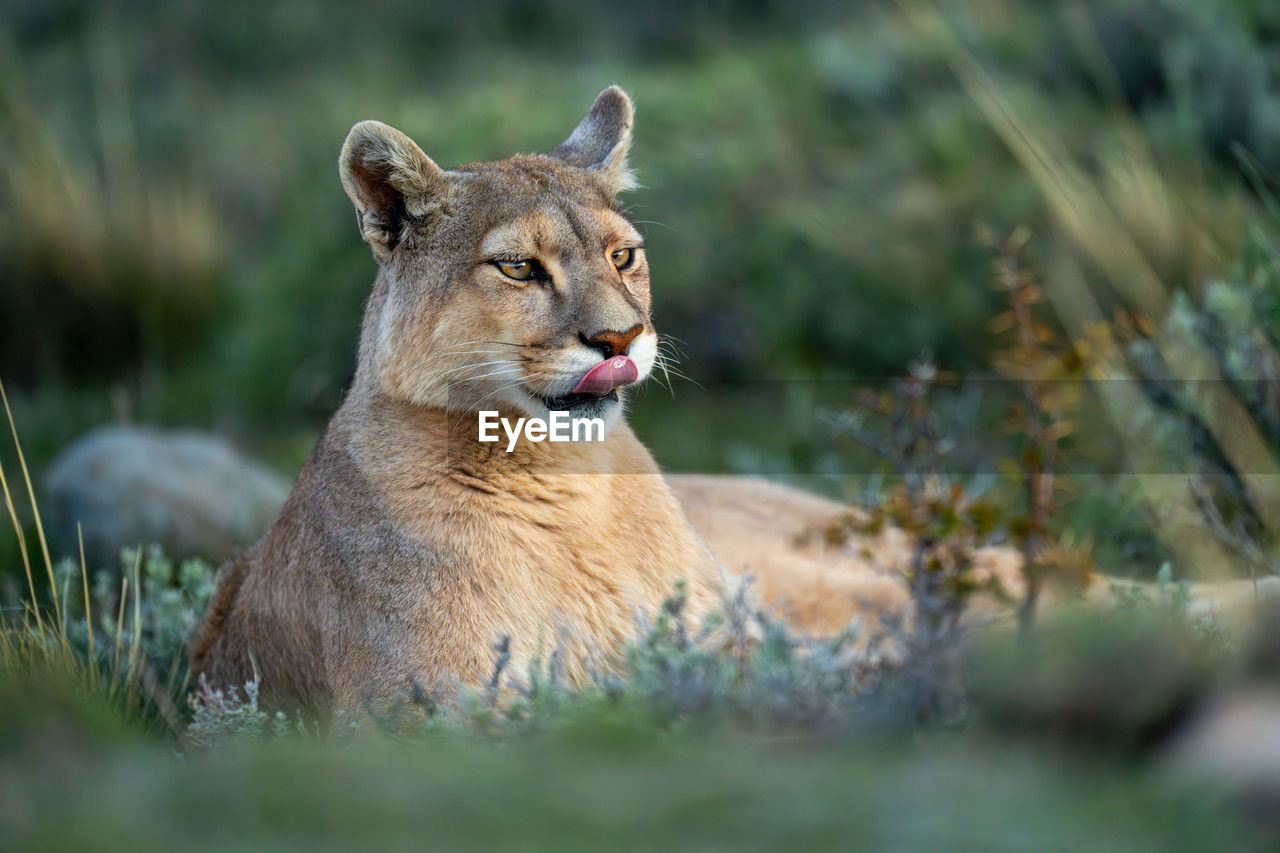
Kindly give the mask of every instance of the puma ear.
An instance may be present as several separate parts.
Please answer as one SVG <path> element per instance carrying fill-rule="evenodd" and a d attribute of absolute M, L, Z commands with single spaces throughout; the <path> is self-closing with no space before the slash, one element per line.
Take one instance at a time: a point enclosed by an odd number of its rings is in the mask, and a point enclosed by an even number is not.
<path fill-rule="evenodd" d="M 633 121 L 633 108 L 630 99 L 617 85 L 606 88 L 600 93 L 589 111 L 570 136 L 551 152 L 551 156 L 577 167 L 598 173 L 613 194 L 636 188 L 637 184 L 626 163 Z"/>
<path fill-rule="evenodd" d="M 445 174 L 409 137 L 392 127 L 377 121 L 363 121 L 353 127 L 346 138 L 340 158 L 340 175 L 343 187 L 355 206 L 362 235 L 380 261 L 385 261 L 402 238 L 407 221 L 427 215 L 445 186 Z"/>

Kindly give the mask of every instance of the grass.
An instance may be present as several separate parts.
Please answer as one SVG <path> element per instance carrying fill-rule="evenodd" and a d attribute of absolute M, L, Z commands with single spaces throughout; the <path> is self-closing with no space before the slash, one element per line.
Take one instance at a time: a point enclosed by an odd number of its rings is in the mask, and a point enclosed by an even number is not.
<path fill-rule="evenodd" d="M 116 575 L 103 572 L 95 579 L 93 595 L 81 542 L 80 560 L 54 563 L 49 551 L 31 477 L 2 384 L 0 394 L 8 421 L 28 506 L 41 549 L 36 556 L 29 552 L 23 527 L 4 466 L 0 462 L 0 491 L 18 542 L 28 591 L 17 608 L 21 616 L 6 618 L 0 626 L 0 666 L 7 675 L 56 673 L 57 677 L 69 679 L 129 719 L 149 724 L 159 721 L 175 736 L 184 725 L 173 706 L 184 691 L 181 639 L 176 644 L 170 635 L 168 649 L 143 649 L 146 640 L 158 641 L 153 616 L 164 593 L 151 582 L 168 567 L 162 560 L 158 572 L 148 560 L 147 634 L 143 630 L 143 549 L 134 550 L 130 568 L 119 579 L 118 594 L 111 588 Z M 200 578 L 204 581 L 202 599 L 189 606 L 179 638 L 191 630 L 198 607 L 206 603 L 213 573 L 206 567 Z M 168 656 L 168 682 L 159 677 L 154 655 Z M 36 579 L 41 568 L 48 586 L 37 593 Z M 184 575 L 185 584 L 193 586 L 198 579 Z"/>
<path fill-rule="evenodd" d="M 1030 751 L 1002 742 L 863 737 L 819 744 L 769 743 L 727 734 L 705 738 L 655 736 L 598 718 L 551 736 L 496 745 L 442 739 L 414 745 L 361 741 L 320 749 L 301 743 L 283 743 L 178 760 L 153 752 L 119 749 L 73 756 L 74 776 L 58 760 L 31 765 L 20 779 L 7 778 L 0 819 L 17 848 L 37 843 L 50 850 L 83 846 L 214 849 L 228 844 L 326 848 L 348 846 L 537 849 L 825 849 L 859 847 L 919 849 L 1248 849 L 1259 837 L 1195 794 L 1120 768 L 1103 769 L 1059 753 Z"/>

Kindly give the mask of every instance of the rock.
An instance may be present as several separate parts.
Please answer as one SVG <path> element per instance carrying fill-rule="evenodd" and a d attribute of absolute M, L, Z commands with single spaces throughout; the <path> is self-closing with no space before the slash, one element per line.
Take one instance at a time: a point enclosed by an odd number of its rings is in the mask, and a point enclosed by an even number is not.
<path fill-rule="evenodd" d="M 47 474 L 41 504 L 53 548 L 57 555 L 77 555 L 77 520 L 82 526 L 87 560 L 91 568 L 116 566 L 121 547 L 157 542 L 172 557 L 202 556 L 218 562 L 264 534 L 289 492 L 289 483 L 273 472 L 249 460 L 220 438 L 191 431 L 161 431 L 153 428 L 117 425 L 99 428 L 76 440 L 55 459 Z"/>
<path fill-rule="evenodd" d="M 1230 793 L 1280 806 L 1280 688 L 1268 685 L 1232 691 L 1216 699 L 1173 739 L 1161 764 L 1174 777 L 1197 784 L 1207 784 Z"/>

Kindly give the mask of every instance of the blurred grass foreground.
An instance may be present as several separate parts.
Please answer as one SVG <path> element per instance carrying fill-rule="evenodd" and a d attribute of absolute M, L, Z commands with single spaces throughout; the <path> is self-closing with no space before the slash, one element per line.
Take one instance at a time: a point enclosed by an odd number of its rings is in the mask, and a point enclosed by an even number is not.
<path fill-rule="evenodd" d="M 1188 580 L 1267 580 L 1280 565 L 1280 5 L 1264 0 L 724 2 L 702 6 L 643 0 L 622 9 L 574 0 L 484 0 L 460 13 L 452 4 L 375 0 L 359 5 L 17 1 L 0 8 L 0 373 L 15 451 L 0 453 L 5 512 L 16 534 L 0 545 L 0 829 L 13 847 L 435 844 L 550 848 L 852 846 L 927 848 L 1274 849 L 1280 812 L 1280 634 L 1269 610 L 1248 633 L 1188 608 Z M 638 106 L 633 160 L 646 187 L 627 198 L 652 257 L 657 327 L 681 340 L 688 383 L 646 393 L 631 409 L 636 429 L 666 468 L 770 474 L 856 502 L 940 548 L 1017 547 L 1029 566 L 1022 631 L 963 632 L 951 620 L 971 589 L 964 562 L 927 564 L 942 603 L 919 604 L 933 635 L 891 661 L 868 657 L 857 630 L 825 642 L 795 635 L 778 617 L 726 601 L 724 623 L 757 639 L 726 650 L 685 634 L 677 601 L 632 651 L 625 673 L 569 694 L 545 660 L 514 703 L 482 692 L 449 709 L 417 696 L 402 716 L 357 723 L 260 708 L 252 691 L 216 696 L 187 681 L 183 643 L 213 589 L 213 559 L 260 532 L 351 377 L 359 314 L 374 272 L 336 178 L 337 147 L 353 122 L 374 117 L 401 127 L 443 166 L 554 146 L 604 84 L 623 84 Z M 86 489 L 74 503 L 76 439 L 97 437 L 120 462 L 132 429 L 163 437 L 166 458 L 198 461 L 122 487 L 199 523 L 166 554 L 150 545 L 152 528 L 90 523 L 90 509 L 124 502 Z M 1036 591 L 1095 569 L 1152 583 L 1089 615 L 1037 618 Z M 216 467 L 244 487 L 228 505 L 183 490 L 191 469 Z"/>

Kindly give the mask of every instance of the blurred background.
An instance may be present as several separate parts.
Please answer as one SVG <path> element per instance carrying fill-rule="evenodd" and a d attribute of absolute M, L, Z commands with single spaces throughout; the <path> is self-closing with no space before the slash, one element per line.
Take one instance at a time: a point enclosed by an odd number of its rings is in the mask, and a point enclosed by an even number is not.
<path fill-rule="evenodd" d="M 551 148 L 566 136 L 603 85 L 622 84 L 638 108 L 632 159 L 644 187 L 626 199 L 649 244 L 658 328 L 675 337 L 689 381 L 646 389 L 631 418 L 664 467 L 786 476 L 830 494 L 875 501 L 879 465 L 831 424 L 862 388 L 883 388 L 925 355 L 956 382 L 939 405 L 955 448 L 956 470 L 972 490 L 1004 489 L 999 460 L 1011 453 L 1009 359 L 1019 360 L 1000 321 L 1010 299 L 999 283 L 1003 240 L 1021 227 L 1015 253 L 1045 291 L 1035 306 L 1043 344 L 1081 361 L 1077 373 L 1045 369 L 1040 379 L 1080 384 L 1087 394 L 1063 427 L 1062 508 L 1053 521 L 1110 571 L 1151 576 L 1164 564 L 1188 570 L 1183 543 L 1200 534 L 1227 544 L 1196 557 L 1234 575 L 1271 560 L 1273 453 L 1280 439 L 1273 335 L 1280 315 L 1274 190 L 1280 155 L 1280 6 L 1267 0 L 1119 0 L 932 4 L 820 0 L 636 0 L 623 8 L 581 0 L 473 0 L 461 14 L 452 3 L 376 0 L 323 10 L 313 3 L 9 0 L 0 12 L 0 373 L 40 496 L 60 451 L 91 429 L 116 422 L 215 433 L 288 483 L 350 382 L 360 316 L 375 268 L 335 174 L 338 148 L 353 122 L 374 117 L 403 129 L 443 166 Z M 64 522 L 54 546 L 68 552 L 75 540 Z M 1224 437 L 1216 416 L 1250 427 Z"/>
<path fill-rule="evenodd" d="M 175 0 L 5 0 L 0 3 L 0 384 L 22 447 L 0 435 L 0 506 L 18 534 L 0 539 L 0 836 L 16 849 L 268 846 L 334 846 L 334 838 L 593 850 L 604 844 L 715 849 L 854 846 L 875 849 L 1279 849 L 1280 618 L 1237 587 L 1259 630 L 1238 630 L 1224 614 L 1189 609 L 1187 578 L 1262 578 L 1280 571 L 1280 9 L 1276 0 L 633 0 L 625 5 L 573 0 L 366 0 L 357 4 Z M 676 604 L 639 637 L 619 675 L 575 694 L 549 674 L 509 705 L 493 691 L 443 711 L 427 695 L 365 736 L 239 697 L 194 690 L 185 642 L 210 601 L 218 562 L 265 530 L 350 380 L 361 313 L 375 270 L 337 176 L 338 149 L 352 123 L 374 117 L 403 129 L 443 166 L 553 148 L 610 82 L 624 86 L 638 109 L 632 160 L 645 187 L 625 199 L 649 246 L 658 327 L 681 353 L 680 374 L 637 393 L 629 418 L 666 469 L 766 474 L 869 507 L 871 520 L 916 533 L 909 621 L 883 620 L 903 657 L 863 640 L 856 623 L 841 638 L 802 638 L 766 613 L 749 640 L 730 611 L 732 642 L 690 643 Z M 988 543 L 1018 548 L 1025 568 L 1018 630 L 983 632 L 959 615 L 977 590 L 973 556 Z M 1111 603 L 1065 621 L 1034 615 L 1038 593 L 1095 569 L 1154 582 L 1112 587 Z M 859 548 L 864 526 L 818 531 L 832 547 Z"/>

